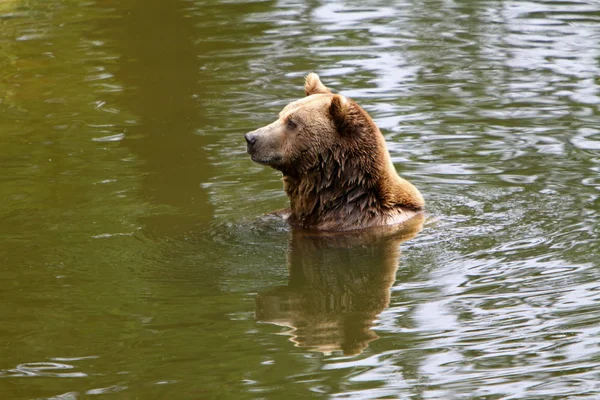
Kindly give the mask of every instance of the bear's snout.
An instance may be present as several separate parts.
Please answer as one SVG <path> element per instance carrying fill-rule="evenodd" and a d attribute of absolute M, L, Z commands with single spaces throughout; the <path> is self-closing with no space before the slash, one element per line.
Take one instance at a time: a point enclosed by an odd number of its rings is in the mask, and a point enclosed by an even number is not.
<path fill-rule="evenodd" d="M 281 147 L 282 144 L 280 139 L 283 133 L 281 129 L 277 129 L 278 122 L 258 129 L 245 134 L 244 137 L 247 143 L 247 152 L 255 162 L 262 164 L 269 165 L 276 168 L 276 164 L 282 160 Z"/>

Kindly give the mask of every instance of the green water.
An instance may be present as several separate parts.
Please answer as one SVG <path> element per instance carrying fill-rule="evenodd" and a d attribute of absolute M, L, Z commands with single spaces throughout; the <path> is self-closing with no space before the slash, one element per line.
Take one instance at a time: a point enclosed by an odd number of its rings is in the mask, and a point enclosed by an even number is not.
<path fill-rule="evenodd" d="M 241 399 L 246 398 L 593 399 L 600 398 L 600 67 L 600 5 L 590 1 L 457 1 L 284 2 L 117 0 L 0 0 L 0 399 Z M 271 122 L 286 103 L 302 96 L 303 75 L 317 71 L 325 84 L 361 103 L 382 129 L 397 169 L 424 193 L 429 214 L 423 230 L 411 240 L 377 240 L 357 245 L 353 239 L 301 238 L 282 224 L 259 216 L 287 205 L 277 172 L 252 163 L 245 153 L 244 133 Z"/>

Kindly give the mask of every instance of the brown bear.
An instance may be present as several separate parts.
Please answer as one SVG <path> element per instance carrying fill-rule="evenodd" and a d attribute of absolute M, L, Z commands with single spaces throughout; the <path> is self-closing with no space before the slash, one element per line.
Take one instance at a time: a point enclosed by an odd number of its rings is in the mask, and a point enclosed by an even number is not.
<path fill-rule="evenodd" d="M 338 94 L 334 94 L 322 84 L 317 74 L 311 73 L 306 77 L 305 90 L 307 97 L 289 104 L 279 113 L 279 118 L 271 124 L 246 134 L 247 150 L 254 162 L 270 166 L 282 172 L 285 190 L 290 200 L 290 209 L 281 213 L 292 226 L 324 231 L 344 231 L 399 224 L 422 212 L 424 201 L 419 191 L 409 182 L 399 176 L 392 163 L 382 134 L 367 112 L 350 99 Z"/>

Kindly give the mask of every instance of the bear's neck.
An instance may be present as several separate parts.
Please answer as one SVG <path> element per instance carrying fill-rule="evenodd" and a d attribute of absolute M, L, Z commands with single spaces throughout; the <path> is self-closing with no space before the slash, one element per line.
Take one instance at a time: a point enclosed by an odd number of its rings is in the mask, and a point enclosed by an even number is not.
<path fill-rule="evenodd" d="M 284 188 L 290 200 L 290 213 L 289 222 L 293 225 L 310 229 L 339 231 L 400 223 L 415 215 L 424 206 L 419 192 L 413 185 L 398 176 L 388 158 L 384 156 L 366 163 L 362 157 L 344 157 L 342 161 L 331 153 L 320 156 L 310 169 L 292 174 L 284 174 Z"/>

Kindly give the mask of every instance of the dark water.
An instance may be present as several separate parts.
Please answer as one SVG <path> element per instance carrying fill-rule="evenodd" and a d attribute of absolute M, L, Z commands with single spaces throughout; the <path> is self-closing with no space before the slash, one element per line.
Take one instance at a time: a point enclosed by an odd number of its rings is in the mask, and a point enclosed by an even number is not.
<path fill-rule="evenodd" d="M 0 0 L 0 372 L 0 398 L 13 399 L 155 398 L 174 399 L 249 398 L 592 399 L 600 398 L 600 111 L 600 5 L 592 1 L 457 1 L 283 2 L 118 0 Z M 287 204 L 276 172 L 251 163 L 245 152 L 243 133 L 272 121 L 284 104 L 301 96 L 303 75 L 315 70 L 326 84 L 363 104 L 383 130 L 397 169 L 423 191 L 430 214 L 421 232 L 363 242 L 298 236 L 279 223 L 255 218 Z"/>

